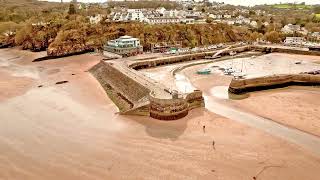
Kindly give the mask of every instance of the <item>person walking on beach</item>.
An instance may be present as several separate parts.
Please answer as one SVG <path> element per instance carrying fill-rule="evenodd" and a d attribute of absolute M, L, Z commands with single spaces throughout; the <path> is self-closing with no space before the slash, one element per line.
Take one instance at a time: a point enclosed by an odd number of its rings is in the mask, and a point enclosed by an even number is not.
<path fill-rule="evenodd" d="M 204 124 L 203 126 L 203 131 L 205 134 L 205 128 L 206 128 Z"/>
<path fill-rule="evenodd" d="M 215 151 L 215 141 L 213 140 L 212 142 L 212 146 Z"/>

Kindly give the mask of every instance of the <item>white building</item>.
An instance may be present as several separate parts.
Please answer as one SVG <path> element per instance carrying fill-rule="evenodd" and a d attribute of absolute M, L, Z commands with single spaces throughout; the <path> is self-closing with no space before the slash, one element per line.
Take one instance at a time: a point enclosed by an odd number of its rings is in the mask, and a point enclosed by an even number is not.
<path fill-rule="evenodd" d="M 190 24 L 194 24 L 195 23 L 195 19 L 191 18 L 182 18 L 181 21 L 181 23 Z"/>
<path fill-rule="evenodd" d="M 251 21 L 250 24 L 251 27 L 256 28 L 258 27 L 258 23 L 255 21 Z"/>
<path fill-rule="evenodd" d="M 296 25 L 288 24 L 289 25 L 285 25 L 281 30 L 283 33 L 288 34 L 301 33 L 299 34 L 307 35 L 308 33 L 308 32 L 305 28 L 301 28 L 300 25 Z"/>
<path fill-rule="evenodd" d="M 143 22 L 145 19 L 144 14 L 143 14 L 141 9 L 128 9 L 118 12 L 113 12 L 109 15 L 111 15 L 111 20 L 114 21 L 138 21 Z"/>
<path fill-rule="evenodd" d="M 222 19 L 223 17 L 223 15 L 219 14 L 209 14 L 209 17 L 215 19 Z"/>
<path fill-rule="evenodd" d="M 141 44 L 140 46 L 140 41 L 138 38 L 134 38 L 130 36 L 121 36 L 120 38 L 113 40 L 108 41 L 104 47 L 104 50 L 121 55 L 128 56 L 135 55 L 143 52 Z"/>
<path fill-rule="evenodd" d="M 157 11 L 158 13 L 163 15 L 166 10 L 164 7 L 160 7 L 156 9 L 156 13 Z"/>
<path fill-rule="evenodd" d="M 10 30 L 7 31 L 2 34 L 5 36 L 10 36 L 15 34 L 15 32 Z"/>
<path fill-rule="evenodd" d="M 314 33 L 310 33 L 309 36 L 310 38 L 311 36 L 311 40 L 315 41 L 313 40 L 318 41 L 320 41 L 320 32 L 312 32 Z"/>
<path fill-rule="evenodd" d="M 128 9 L 127 12 L 128 12 L 127 17 L 126 17 L 128 21 L 142 21 L 144 20 L 144 16 L 141 9 Z"/>
<path fill-rule="evenodd" d="M 235 21 L 233 20 L 226 20 L 228 21 L 223 21 L 225 22 L 229 25 L 234 25 L 235 23 Z"/>
<path fill-rule="evenodd" d="M 282 32 L 288 34 L 292 34 L 296 31 L 299 31 L 300 29 L 300 25 L 296 25 L 288 24 L 289 25 L 285 25 L 281 30 Z"/>
<path fill-rule="evenodd" d="M 306 39 L 303 37 L 286 37 L 285 41 L 284 42 L 285 45 L 294 46 L 301 46 L 305 44 L 306 43 Z"/>
<path fill-rule="evenodd" d="M 89 20 L 91 24 L 97 24 L 103 19 L 103 15 L 99 14 L 94 16 L 89 16 Z"/>
<path fill-rule="evenodd" d="M 267 22 L 263 22 L 264 27 L 265 26 L 269 26 L 269 23 Z"/>
<path fill-rule="evenodd" d="M 228 19 L 232 18 L 232 16 L 228 14 L 226 14 L 222 16 L 224 17 L 222 18 Z"/>
<path fill-rule="evenodd" d="M 146 19 L 145 23 L 146 22 L 150 24 L 176 24 L 181 22 L 181 19 L 180 18 L 160 17 L 153 17 L 155 18 L 150 18 Z"/>

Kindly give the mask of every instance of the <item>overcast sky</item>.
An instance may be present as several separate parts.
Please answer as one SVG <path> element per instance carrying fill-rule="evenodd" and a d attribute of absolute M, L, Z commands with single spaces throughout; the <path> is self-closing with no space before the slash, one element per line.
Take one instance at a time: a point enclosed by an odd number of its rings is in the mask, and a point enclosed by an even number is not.
<path fill-rule="evenodd" d="M 238 5 L 243 5 L 250 6 L 260 4 L 273 4 L 282 2 L 283 3 L 288 2 L 292 3 L 296 2 L 297 3 L 304 2 L 307 4 L 320 4 L 320 0 L 214 0 L 217 2 L 224 2 L 229 4 Z M 108 0 L 78 0 L 78 2 L 105 2 Z M 47 0 L 50 1 L 55 1 L 59 2 L 61 0 Z M 71 0 L 62 0 L 66 2 L 69 1 Z"/>

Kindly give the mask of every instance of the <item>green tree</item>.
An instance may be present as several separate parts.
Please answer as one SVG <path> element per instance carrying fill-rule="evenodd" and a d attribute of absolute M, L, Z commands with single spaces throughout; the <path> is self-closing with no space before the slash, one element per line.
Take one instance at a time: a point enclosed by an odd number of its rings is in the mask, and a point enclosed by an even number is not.
<path fill-rule="evenodd" d="M 75 14 L 76 14 L 75 5 L 72 3 L 70 3 L 69 8 L 68 14 L 70 15 Z"/>
<path fill-rule="evenodd" d="M 315 14 L 320 14 L 320 5 L 316 6 L 315 6 L 313 10 Z"/>
<path fill-rule="evenodd" d="M 281 42 L 281 38 L 280 34 L 276 31 L 270 31 L 272 32 L 267 32 L 265 35 L 265 39 L 270 42 L 274 43 L 278 43 Z"/>
<path fill-rule="evenodd" d="M 212 23 L 213 22 L 213 18 L 208 17 L 206 20 L 207 23 Z"/>

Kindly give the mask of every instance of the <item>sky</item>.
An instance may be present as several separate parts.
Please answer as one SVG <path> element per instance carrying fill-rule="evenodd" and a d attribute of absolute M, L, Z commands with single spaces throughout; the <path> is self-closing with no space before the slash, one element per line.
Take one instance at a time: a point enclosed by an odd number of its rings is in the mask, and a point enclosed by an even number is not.
<path fill-rule="evenodd" d="M 299 3 L 304 2 L 307 4 L 320 4 L 320 0 L 214 0 L 217 2 L 224 2 L 228 4 L 238 5 L 242 5 L 249 6 L 261 4 L 268 4 L 283 3 L 289 2 L 292 3 Z M 78 2 L 105 2 L 108 0 L 78 0 Z M 47 0 L 50 1 L 54 1 L 58 2 L 61 0 Z M 71 1 L 69 0 L 62 0 L 66 2 Z"/>

